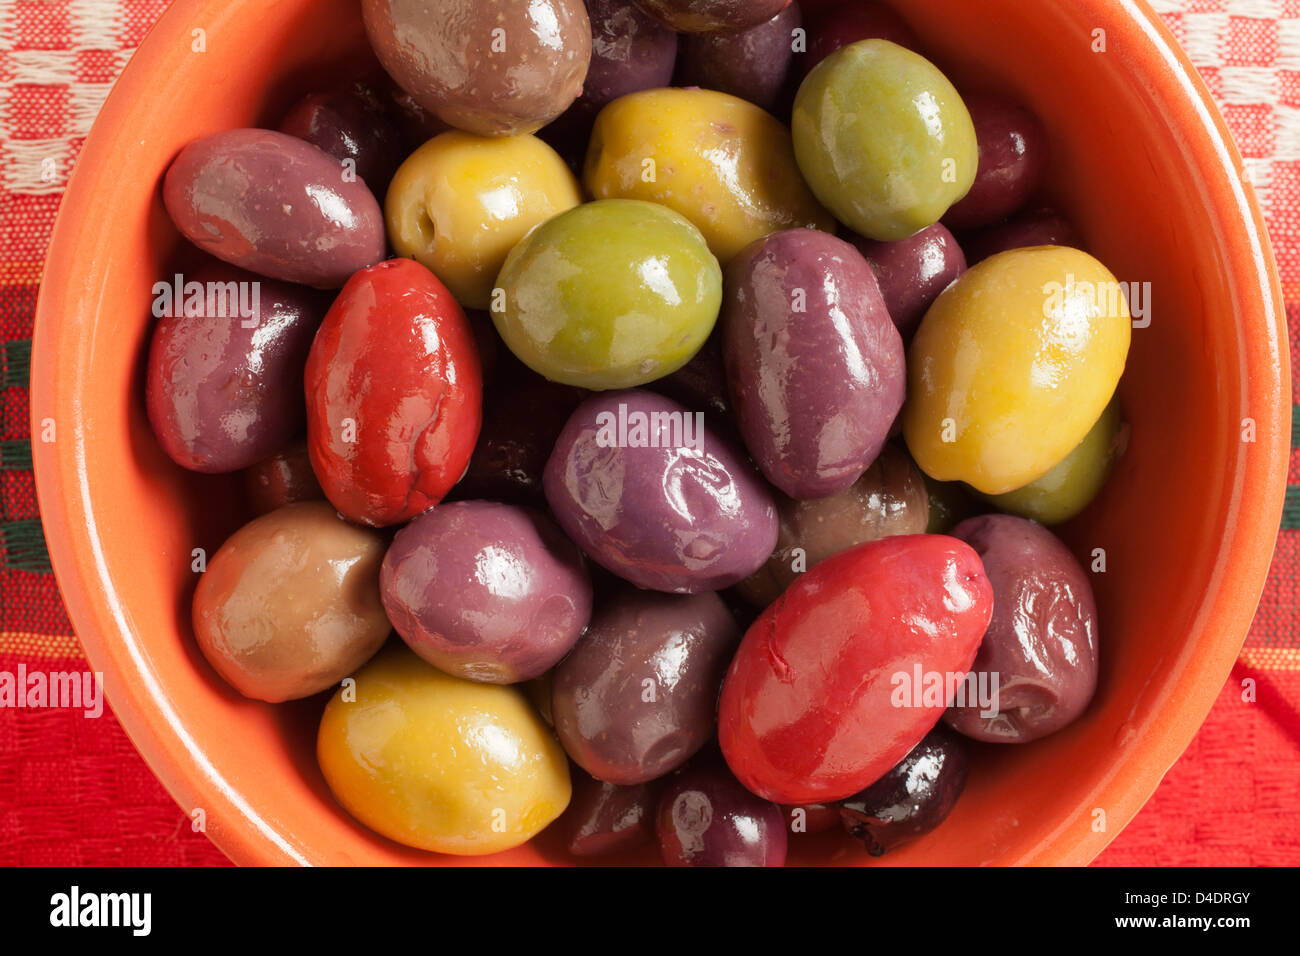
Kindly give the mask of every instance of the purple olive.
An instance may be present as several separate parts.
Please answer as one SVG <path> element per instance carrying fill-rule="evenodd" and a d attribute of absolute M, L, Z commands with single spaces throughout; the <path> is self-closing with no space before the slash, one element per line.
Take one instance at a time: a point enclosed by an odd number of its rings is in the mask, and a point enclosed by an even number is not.
<path fill-rule="evenodd" d="M 552 712 L 558 737 L 572 760 L 600 781 L 626 786 L 651 781 L 683 765 L 711 739 L 716 729 L 716 703 L 721 681 L 742 635 L 722 600 L 714 593 L 680 596 L 625 589 L 597 610 L 585 635 L 556 669 L 553 678 Z"/>
<path fill-rule="evenodd" d="M 493 502 L 464 501 L 441 504 L 422 514 L 397 533 L 384 559 L 380 577 L 383 604 L 395 629 L 416 654 L 439 669 L 464 679 L 493 683 L 514 683 L 536 678 L 556 664 L 576 643 L 591 617 L 592 588 L 579 552 L 541 512 Z"/>
<path fill-rule="evenodd" d="M 1059 212 L 1046 206 L 1022 214 L 1006 222 L 962 235 L 960 239 L 969 267 L 995 254 L 1012 249 L 1046 245 L 1056 245 L 1083 249 L 1084 245 L 1074 226 Z"/>
<path fill-rule="evenodd" d="M 737 33 L 717 35 L 687 35 L 682 38 L 678 72 L 678 85 L 702 87 L 738 96 L 770 111 L 775 107 L 784 89 L 792 61 L 795 31 L 801 28 L 802 20 L 798 3 L 792 3 L 766 22 Z"/>
<path fill-rule="evenodd" d="M 377 197 L 383 197 L 390 181 L 405 154 L 402 136 L 390 117 L 386 103 L 371 85 L 362 80 L 334 90 L 310 94 L 298 102 L 280 123 L 280 131 L 312 143 L 342 164 L 347 163 L 352 171 L 365 182 Z"/>
<path fill-rule="evenodd" d="M 956 239 L 943 224 L 936 223 L 903 240 L 886 243 L 855 236 L 853 243 L 871 265 L 889 313 L 905 342 L 910 340 L 925 313 L 940 293 L 966 270 L 966 258 Z"/>
<path fill-rule="evenodd" d="M 890 317 L 871 266 L 851 244 L 825 233 L 804 228 L 776 232 L 745 247 L 727 267 L 722 322 L 728 384 L 737 421 L 746 445 L 766 479 L 791 497 L 799 500 L 836 495 L 856 482 L 880 453 L 905 397 L 905 360 L 902 340 Z"/>
<path fill-rule="evenodd" d="M 338 161 L 312 144 L 284 133 L 257 129 L 232 129 L 202 137 L 183 148 L 166 172 L 163 189 L 164 205 L 182 236 L 219 259 L 266 277 L 327 289 L 338 289 L 356 272 L 380 261 L 386 256 L 386 238 L 381 207 L 362 180 L 346 176 Z"/>
<path fill-rule="evenodd" d="M 1098 668 L 1097 614 L 1091 583 L 1076 558 L 1052 532 L 1028 519 L 1005 515 L 987 515 L 963 521 L 949 532 L 978 551 L 994 593 L 993 616 L 971 670 L 974 677 L 966 683 L 984 700 L 961 700 L 944 715 L 948 724 L 970 738 L 997 743 L 1024 743 L 1051 734 L 1080 717 L 1095 694 Z"/>
<path fill-rule="evenodd" d="M 952 230 L 968 230 L 997 222 L 1017 212 L 1041 185 L 1047 171 L 1048 153 L 1046 133 L 1036 116 L 1028 110 L 1004 97 L 982 93 L 962 96 L 975 128 L 979 153 L 978 168 L 974 183 L 967 195 L 949 209 L 941 221 Z"/>
<path fill-rule="evenodd" d="M 627 786 L 619 786 L 598 781 L 579 769 L 572 772 L 573 794 L 561 824 L 566 833 L 568 850 L 574 856 L 591 857 L 625 853 L 654 838 L 654 819 L 660 787 L 650 783 Z"/>
<path fill-rule="evenodd" d="M 676 593 L 719 590 L 741 581 L 763 564 L 776 543 L 777 519 L 773 497 L 738 449 L 703 422 L 703 412 L 693 412 L 667 398 L 642 389 L 597 393 L 583 402 L 568 420 L 547 463 L 543 481 L 546 500 L 566 533 L 599 565 L 640 587 Z"/>
<path fill-rule="evenodd" d="M 763 866 L 776 867 L 784 866 L 788 845 L 787 828 L 782 808 L 750 793 L 735 779 L 722 761 L 711 754 L 670 778 L 660 799 L 656 826 L 663 861 L 670 866 L 717 867 Z"/>
<path fill-rule="evenodd" d="M 847 832 L 863 843 L 871 855 L 879 856 L 935 829 L 949 814 L 965 786 L 969 765 L 968 745 L 961 737 L 940 723 L 893 768 L 868 788 L 840 803 L 841 822 Z"/>
<path fill-rule="evenodd" d="M 155 285 L 155 314 L 160 316 L 152 336 L 146 374 L 146 404 L 149 420 L 162 448 L 177 463 L 190 470 L 215 474 L 246 468 L 281 450 L 305 429 L 304 367 L 314 336 L 329 305 L 328 298 L 311 289 L 263 278 L 215 261 L 194 273 Z"/>

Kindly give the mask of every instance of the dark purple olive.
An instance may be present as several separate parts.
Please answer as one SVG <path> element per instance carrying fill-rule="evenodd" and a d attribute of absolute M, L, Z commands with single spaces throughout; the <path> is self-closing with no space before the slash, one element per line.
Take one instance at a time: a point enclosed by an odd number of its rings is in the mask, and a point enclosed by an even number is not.
<path fill-rule="evenodd" d="M 853 243 L 872 266 L 888 311 L 905 343 L 910 340 L 925 313 L 940 293 L 966 270 L 966 258 L 956 239 L 944 225 L 936 223 L 903 240 L 888 243 L 854 236 Z"/>
<path fill-rule="evenodd" d="M 554 672 L 552 710 L 557 734 L 570 758 L 598 780 L 626 786 L 653 780 L 681 766 L 712 738 L 716 725 L 716 700 L 722 680 L 741 635 L 725 605 L 715 593 L 677 596 L 625 588 L 596 611 L 586 632 Z"/>
<path fill-rule="evenodd" d="M 374 195 L 362 180 L 346 178 L 337 161 L 314 145 L 281 132 L 258 129 L 230 129 L 199 138 L 182 149 L 165 174 L 163 188 L 164 206 L 181 235 L 218 259 L 267 277 L 324 289 L 339 289 L 355 272 L 381 261 L 387 252 L 382 211 Z"/>
<path fill-rule="evenodd" d="M 965 735 L 993 743 L 1025 743 L 1050 734 L 1073 722 L 1085 711 L 1096 690 L 1098 665 L 1098 629 L 1096 605 L 1088 575 L 1071 552 L 1051 531 L 1028 519 L 1007 515 L 987 515 L 962 521 L 949 534 L 968 543 L 980 556 L 994 594 L 993 616 L 971 669 L 973 678 L 967 682 L 980 700 L 960 701 L 944 714 L 948 724 Z"/>
<path fill-rule="evenodd" d="M 547 460 L 564 425 L 583 397 L 581 390 L 546 381 L 509 357 L 504 362 L 508 369 L 502 380 L 486 391 L 481 431 L 465 475 L 453 489 L 452 496 L 457 499 L 478 498 L 544 506 L 543 475 Z"/>
<path fill-rule="evenodd" d="M 785 86 L 793 56 L 795 31 L 800 29 L 802 20 L 798 3 L 792 3 L 766 22 L 737 33 L 717 35 L 686 35 L 682 38 L 678 69 L 677 85 L 702 87 L 738 96 L 770 111 L 775 107 Z"/>
<path fill-rule="evenodd" d="M 670 866 L 718 867 L 766 866 L 784 866 L 788 845 L 787 825 L 782 808 L 754 795 L 737 782 L 721 760 L 710 754 L 668 780 L 659 802 L 656 826 L 663 861 Z"/>
<path fill-rule="evenodd" d="M 178 464 L 195 472 L 222 473 L 244 469 L 281 450 L 305 429 L 304 369 L 313 338 L 329 304 L 328 297 L 304 287 L 266 279 L 223 263 L 211 262 L 194 273 L 155 284 L 154 314 L 159 317 L 153 332 L 146 372 L 146 406 L 150 423 L 162 448 Z"/>
<path fill-rule="evenodd" d="M 854 484 L 879 455 L 905 395 L 905 358 L 902 340 L 888 313 L 872 268 L 852 245 L 826 233 L 806 228 L 776 232 L 745 247 L 726 267 L 721 322 L 731 405 L 746 446 L 766 479 L 795 500 L 833 496 Z"/>
<path fill-rule="evenodd" d="M 842 824 L 848 833 L 863 843 L 871 855 L 879 856 L 935 829 L 949 814 L 965 786 L 969 765 L 968 744 L 958 735 L 940 723 L 893 768 L 868 788 L 842 802 L 839 810 Z"/>
<path fill-rule="evenodd" d="M 680 403 L 691 411 L 702 411 L 714 416 L 716 421 L 729 418 L 729 405 L 721 334 L 716 329 L 697 354 L 684 366 L 674 373 L 650 383 L 647 387 Z"/>
<path fill-rule="evenodd" d="M 795 71 L 800 80 L 822 60 L 841 47 L 866 39 L 883 39 L 916 51 L 920 45 L 915 33 L 902 17 L 887 5 L 873 0 L 859 0 L 853 3 L 842 3 L 807 16 L 807 52 L 795 55 Z"/>
<path fill-rule="evenodd" d="M 568 850 L 572 855 L 582 857 L 606 856 L 629 851 L 654 838 L 654 821 L 660 787 L 652 783 L 624 786 L 619 786 L 599 781 L 580 770 L 573 770 L 572 775 L 573 794 L 561 824 L 566 834 Z"/>
<path fill-rule="evenodd" d="M 1012 249 L 1046 245 L 1055 245 L 1084 249 L 1084 244 L 1076 229 L 1060 212 L 1048 207 L 1042 207 L 1021 214 L 1006 222 L 963 234 L 960 239 L 969 267 L 995 254 Z"/>
<path fill-rule="evenodd" d="M 1045 129 L 1033 113 L 1005 97 L 983 93 L 962 96 L 975 128 L 979 152 L 978 168 L 974 183 L 965 197 L 951 207 L 943 217 L 943 223 L 953 230 L 969 230 L 997 222 L 1017 212 L 1042 184 L 1048 165 L 1048 151 Z"/>
<path fill-rule="evenodd" d="M 377 198 L 382 199 L 393 175 L 405 154 L 402 136 L 389 116 L 387 105 L 373 86 L 363 81 L 357 81 L 335 90 L 310 94 L 296 104 L 281 122 L 280 131 L 310 142 L 337 160 L 368 185 Z"/>
<path fill-rule="evenodd" d="M 282 450 L 248 467 L 243 473 L 246 495 L 255 515 L 266 514 L 293 502 L 325 499 L 325 495 L 312 469 L 305 439 L 300 439 Z"/>

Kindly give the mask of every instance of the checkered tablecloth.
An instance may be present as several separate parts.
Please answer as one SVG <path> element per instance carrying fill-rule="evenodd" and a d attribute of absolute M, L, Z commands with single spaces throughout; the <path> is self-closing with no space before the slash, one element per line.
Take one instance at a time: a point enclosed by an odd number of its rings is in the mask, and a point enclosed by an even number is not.
<path fill-rule="evenodd" d="M 58 596 L 42 541 L 30 462 L 27 368 L 39 273 L 59 197 L 78 150 L 114 78 L 168 2 L 161 0 L 0 0 L 0 335 L 0 671 L 15 672 L 20 664 L 45 670 L 81 670 L 84 660 Z M 1288 505 L 1269 582 L 1246 648 L 1205 725 L 1144 810 L 1100 859 L 1101 864 L 1300 864 L 1300 633 L 1300 456 L 1292 455 Z M 0 710 L 0 864 L 218 864 L 225 859 L 202 835 L 195 834 L 110 715 L 88 720 L 75 710 Z M 1300 0 L 1156 0 L 1154 5 L 1202 71 L 1238 139 L 1265 210 L 1280 264 L 1290 324 L 1300 327 Z M 1258 681 L 1257 702 L 1244 704 L 1238 688 L 1246 675 Z"/>

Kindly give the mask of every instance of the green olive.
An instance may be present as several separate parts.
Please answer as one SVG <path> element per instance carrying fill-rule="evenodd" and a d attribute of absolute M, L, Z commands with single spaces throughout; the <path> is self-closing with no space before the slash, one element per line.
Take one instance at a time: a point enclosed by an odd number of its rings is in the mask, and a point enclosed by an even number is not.
<path fill-rule="evenodd" d="M 938 221 L 949 207 L 965 196 L 974 182 L 979 156 L 974 124 L 958 92 L 937 68 L 918 54 L 885 40 L 868 39 L 842 47 L 816 66 L 799 88 L 791 118 L 796 161 L 814 195 L 841 221 L 861 235 L 880 241 L 899 241 Z"/>
<path fill-rule="evenodd" d="M 1061 462 L 1041 478 L 1019 489 L 1001 495 L 981 496 L 1001 510 L 1035 520 L 1045 525 L 1062 523 L 1078 515 L 1097 495 L 1108 479 L 1116 460 L 1122 452 L 1127 435 L 1117 400 L 1112 400 L 1099 419 L 1079 445 Z"/>
<path fill-rule="evenodd" d="M 556 216 L 533 230 L 510 252 L 499 276 L 491 314 L 500 336 L 519 359 L 539 374 L 559 383 L 597 390 L 633 387 L 670 374 L 687 363 L 701 347 L 714 327 L 722 299 L 722 272 L 699 230 L 680 214 L 660 205 L 636 200 L 604 200 L 588 203 Z"/>

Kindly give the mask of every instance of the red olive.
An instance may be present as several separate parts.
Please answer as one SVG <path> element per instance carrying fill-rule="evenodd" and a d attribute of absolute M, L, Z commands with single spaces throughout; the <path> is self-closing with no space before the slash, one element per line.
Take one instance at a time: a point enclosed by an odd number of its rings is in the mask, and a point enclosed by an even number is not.
<path fill-rule="evenodd" d="M 470 324 L 450 293 L 432 273 L 411 259 L 395 259 L 360 271 L 349 280 L 328 312 L 312 346 L 306 369 L 309 452 L 314 470 L 328 498 L 344 516 L 360 524 L 382 526 L 403 523 L 438 503 L 465 471 L 480 430 L 482 394 L 481 368 Z"/>

